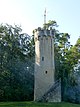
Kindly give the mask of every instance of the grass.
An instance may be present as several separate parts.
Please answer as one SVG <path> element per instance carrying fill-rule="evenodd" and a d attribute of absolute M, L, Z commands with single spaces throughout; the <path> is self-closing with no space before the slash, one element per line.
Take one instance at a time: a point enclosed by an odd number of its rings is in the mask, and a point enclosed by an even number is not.
<path fill-rule="evenodd" d="M 30 102 L 0 102 L 0 107 L 80 107 L 80 105 L 79 104 L 65 103 L 66 102 L 58 103 L 44 103 Z"/>

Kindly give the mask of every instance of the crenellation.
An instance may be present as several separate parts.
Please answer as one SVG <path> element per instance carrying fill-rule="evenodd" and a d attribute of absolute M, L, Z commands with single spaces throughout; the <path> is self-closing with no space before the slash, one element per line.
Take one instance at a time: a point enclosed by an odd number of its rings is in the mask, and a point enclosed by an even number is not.
<path fill-rule="evenodd" d="M 34 31 L 35 48 L 35 79 L 34 94 L 34 100 L 37 101 L 43 96 L 44 96 L 45 93 L 50 90 L 50 89 L 53 85 L 55 82 L 55 72 L 54 57 L 54 39 L 53 41 L 54 37 L 53 39 L 55 32 L 56 31 L 51 28 L 49 29 L 45 29 L 38 27 L 39 28 Z M 54 94 L 52 98 L 49 97 L 50 100 L 48 101 L 52 101 L 56 100 L 57 101 L 56 99 L 58 95 L 59 94 L 55 95 L 54 97 Z M 58 92 L 56 89 L 56 93 Z M 54 93 L 53 91 L 52 95 Z"/>
<path fill-rule="evenodd" d="M 41 27 L 37 27 L 39 28 L 36 30 L 41 31 Z"/>
<path fill-rule="evenodd" d="M 49 29 L 45 29 L 38 27 L 38 29 L 35 29 L 34 34 L 37 33 L 35 34 L 39 37 L 38 38 L 42 36 L 49 36 L 54 37 L 54 32 L 56 31 L 51 28 L 50 27 L 50 31 Z"/>

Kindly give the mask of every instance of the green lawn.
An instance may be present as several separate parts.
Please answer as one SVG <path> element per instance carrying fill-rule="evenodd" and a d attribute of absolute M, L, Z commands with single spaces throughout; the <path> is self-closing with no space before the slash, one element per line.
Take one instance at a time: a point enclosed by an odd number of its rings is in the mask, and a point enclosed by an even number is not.
<path fill-rule="evenodd" d="M 0 102 L 0 107 L 80 107 L 80 105 L 78 104 L 66 103 L 62 102 L 64 103 L 43 103 L 29 102 Z"/>

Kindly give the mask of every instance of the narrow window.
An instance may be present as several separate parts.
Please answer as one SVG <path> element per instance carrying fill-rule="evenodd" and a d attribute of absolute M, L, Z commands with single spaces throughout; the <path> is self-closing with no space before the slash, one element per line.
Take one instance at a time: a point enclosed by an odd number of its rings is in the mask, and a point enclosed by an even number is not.
<path fill-rule="evenodd" d="M 42 61 L 44 61 L 44 57 L 42 57 Z"/>

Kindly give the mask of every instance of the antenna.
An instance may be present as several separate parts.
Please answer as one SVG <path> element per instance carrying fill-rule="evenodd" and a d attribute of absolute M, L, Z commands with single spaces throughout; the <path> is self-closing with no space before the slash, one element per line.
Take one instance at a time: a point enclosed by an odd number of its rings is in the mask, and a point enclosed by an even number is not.
<path fill-rule="evenodd" d="M 44 24 L 46 24 L 46 9 L 45 7 L 44 16 Z"/>

